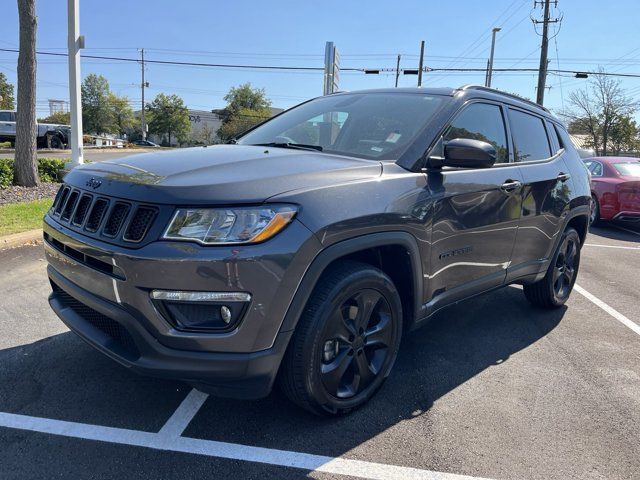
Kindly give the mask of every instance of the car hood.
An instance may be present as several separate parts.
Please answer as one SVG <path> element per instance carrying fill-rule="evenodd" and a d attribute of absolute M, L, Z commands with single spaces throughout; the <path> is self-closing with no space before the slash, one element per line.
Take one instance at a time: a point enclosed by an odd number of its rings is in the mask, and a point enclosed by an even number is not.
<path fill-rule="evenodd" d="M 67 183 L 103 194 L 144 202 L 176 204 L 211 204 L 260 203 L 275 195 L 294 190 L 316 188 L 380 176 L 382 169 L 379 162 L 310 151 L 265 147 L 234 145 L 220 145 L 134 155 L 115 160 L 88 164 L 75 168 L 64 178 Z"/>

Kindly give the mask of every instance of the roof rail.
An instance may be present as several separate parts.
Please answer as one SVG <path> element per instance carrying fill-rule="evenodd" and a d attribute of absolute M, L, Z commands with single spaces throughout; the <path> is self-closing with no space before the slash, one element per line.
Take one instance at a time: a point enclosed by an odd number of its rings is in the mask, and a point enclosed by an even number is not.
<path fill-rule="evenodd" d="M 498 94 L 507 96 L 514 99 L 521 101 L 535 107 L 539 108 L 548 113 L 551 113 L 547 108 L 527 99 L 511 93 L 495 89 L 481 85 L 472 84 L 468 84 L 461 87 L 457 90 L 476 90 L 485 91 Z"/>

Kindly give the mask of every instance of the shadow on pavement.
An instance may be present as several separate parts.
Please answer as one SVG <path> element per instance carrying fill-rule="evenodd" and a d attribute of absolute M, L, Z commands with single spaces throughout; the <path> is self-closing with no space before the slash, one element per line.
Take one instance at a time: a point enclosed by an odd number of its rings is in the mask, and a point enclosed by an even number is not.
<path fill-rule="evenodd" d="M 634 234 L 615 227 L 617 224 L 604 223 L 596 227 L 590 226 L 588 233 L 609 239 L 621 241 L 640 242 L 640 236 Z M 640 233 L 640 226 L 636 225 L 619 224 L 618 226 Z"/>
<path fill-rule="evenodd" d="M 317 418 L 291 405 L 277 390 L 265 399 L 251 402 L 210 397 L 185 432 L 186 436 L 334 456 L 339 456 L 403 421 L 424 414 L 437 400 L 487 369 L 508 361 L 511 356 L 535 343 L 556 327 L 565 313 L 566 308 L 550 311 L 533 309 L 517 288 L 506 288 L 462 303 L 439 313 L 429 325 L 417 331 L 406 333 L 398 360 L 387 382 L 369 404 L 347 416 L 335 419 Z M 158 431 L 190 390 L 183 384 L 138 376 L 87 346 L 73 334 L 68 332 L 31 344 L 0 351 L 0 411 L 117 427 Z M 423 441 L 431 435 L 425 430 L 423 439 L 406 439 L 411 442 Z"/>

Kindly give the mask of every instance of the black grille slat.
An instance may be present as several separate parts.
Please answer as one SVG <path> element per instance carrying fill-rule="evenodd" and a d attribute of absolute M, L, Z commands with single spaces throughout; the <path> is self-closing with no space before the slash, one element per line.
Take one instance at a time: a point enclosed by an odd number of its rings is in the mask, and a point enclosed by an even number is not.
<path fill-rule="evenodd" d="M 139 351 L 131 335 L 124 326 L 108 317 L 82 303 L 67 293 L 54 283 L 52 281 L 52 287 L 55 294 L 62 304 L 72 310 L 85 321 L 109 337 L 126 352 L 126 356 L 131 359 L 136 359 L 140 356 Z"/>
<path fill-rule="evenodd" d="M 63 187 L 62 192 L 58 201 L 55 208 L 55 214 L 60 214 L 64 206 L 71 188 L 67 187 Z"/>
<path fill-rule="evenodd" d="M 83 194 L 79 201 L 74 215 L 72 221 L 73 224 L 80 227 L 83 223 L 92 201 L 93 197 L 88 194 Z"/>
<path fill-rule="evenodd" d="M 136 211 L 131 220 L 123 237 L 124 241 L 139 242 L 143 239 L 151 225 L 157 213 L 157 209 L 148 207 L 140 206 Z"/>
<path fill-rule="evenodd" d="M 61 217 L 62 220 L 67 221 L 69 220 L 73 212 L 77 202 L 79 195 L 79 193 L 76 189 L 69 194 L 68 199 L 62 212 Z"/>
<path fill-rule="evenodd" d="M 102 233 L 106 236 L 111 237 L 115 237 L 119 232 L 128 214 L 130 209 L 130 205 L 128 204 L 117 202 L 111 211 L 104 228 Z"/>
<path fill-rule="evenodd" d="M 94 232 L 98 230 L 109 204 L 108 200 L 102 198 L 98 198 L 94 204 L 85 225 L 85 229 L 90 232 Z"/>
<path fill-rule="evenodd" d="M 63 184 L 58 190 L 51 208 L 51 209 L 54 213 L 59 204 L 62 194 L 66 187 Z"/>

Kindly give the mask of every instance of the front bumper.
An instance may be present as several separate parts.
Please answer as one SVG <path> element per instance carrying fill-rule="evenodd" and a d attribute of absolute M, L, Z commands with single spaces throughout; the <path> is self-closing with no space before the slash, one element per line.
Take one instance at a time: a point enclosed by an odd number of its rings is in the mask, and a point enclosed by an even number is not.
<path fill-rule="evenodd" d="M 140 320 L 124 308 L 96 296 L 68 280 L 49 266 L 48 273 L 54 288 L 48 300 L 53 310 L 66 325 L 90 345 L 123 365 L 140 374 L 185 381 L 203 390 L 221 396 L 246 399 L 263 397 L 270 391 L 292 332 L 279 333 L 273 346 L 269 349 L 252 353 L 220 353 L 176 350 L 163 346 L 143 328 Z"/>
<path fill-rule="evenodd" d="M 319 249 L 319 242 L 307 228 L 295 221 L 279 235 L 260 245 L 209 248 L 182 242 L 154 242 L 135 250 L 120 247 L 84 237 L 45 216 L 44 228 L 48 275 L 54 287 L 49 303 L 56 313 L 71 329 L 96 348 L 131 369 L 144 374 L 184 380 L 210 392 L 230 397 L 255 398 L 268 394 L 292 331 L 281 331 L 284 318 L 307 267 Z M 157 309 L 149 295 L 153 289 L 228 292 L 243 291 L 251 294 L 252 299 L 240 323 L 231 332 L 203 333 L 178 330 Z"/>

